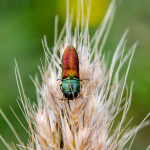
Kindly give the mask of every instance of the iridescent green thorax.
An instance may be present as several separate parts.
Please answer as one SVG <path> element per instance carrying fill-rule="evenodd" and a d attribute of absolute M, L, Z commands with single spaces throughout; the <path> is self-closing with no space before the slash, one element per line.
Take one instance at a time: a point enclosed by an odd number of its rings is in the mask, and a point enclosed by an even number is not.
<path fill-rule="evenodd" d="M 62 85 L 62 87 L 63 95 L 64 93 L 65 97 L 70 98 L 77 97 L 77 96 L 80 91 L 80 80 L 79 80 L 75 78 L 72 79 L 68 78 L 64 80 L 63 79 Z"/>

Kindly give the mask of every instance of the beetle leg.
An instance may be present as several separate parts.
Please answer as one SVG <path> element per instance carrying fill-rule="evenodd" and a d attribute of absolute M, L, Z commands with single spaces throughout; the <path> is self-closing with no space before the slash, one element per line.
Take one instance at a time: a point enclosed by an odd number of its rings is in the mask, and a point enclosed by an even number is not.
<path fill-rule="evenodd" d="M 69 100 L 68 99 L 64 99 L 64 94 L 62 99 L 58 99 L 63 101 L 65 100 Z"/>
<path fill-rule="evenodd" d="M 71 109 L 70 104 L 68 99 L 67 104 L 68 102 L 68 106 L 71 112 Z"/>
<path fill-rule="evenodd" d="M 80 92 L 78 97 L 75 97 L 75 99 L 80 98 L 80 97 L 83 98 L 82 93 L 81 95 Z"/>
<path fill-rule="evenodd" d="M 62 67 L 61 63 L 60 65 L 59 63 L 60 67 Z"/>
<path fill-rule="evenodd" d="M 63 101 L 64 99 L 64 95 L 63 93 L 63 98 L 62 99 L 58 99 L 61 100 Z M 62 83 L 60 86 L 61 88 Z"/>
<path fill-rule="evenodd" d="M 62 87 L 62 83 L 60 86 L 60 89 L 63 93 Z"/>
<path fill-rule="evenodd" d="M 81 97 L 83 100 L 83 95 L 79 93 L 80 96 L 78 97 Z"/>
<path fill-rule="evenodd" d="M 79 81 L 87 80 L 91 80 L 89 79 L 82 79 Z"/>
<path fill-rule="evenodd" d="M 57 79 L 57 81 L 60 80 L 62 81 L 62 79 Z"/>

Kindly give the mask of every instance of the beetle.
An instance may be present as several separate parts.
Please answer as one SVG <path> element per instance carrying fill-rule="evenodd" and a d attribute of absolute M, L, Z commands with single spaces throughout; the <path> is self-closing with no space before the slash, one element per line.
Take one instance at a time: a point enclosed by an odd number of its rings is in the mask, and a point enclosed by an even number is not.
<path fill-rule="evenodd" d="M 80 92 L 80 86 L 79 69 L 79 60 L 77 52 L 73 46 L 67 46 L 63 54 L 62 59 L 62 65 L 61 63 L 62 69 L 62 84 L 60 86 L 63 93 L 66 98 L 71 99 L 76 98 Z"/>
<path fill-rule="evenodd" d="M 62 85 L 61 83 L 60 88 L 63 94 L 67 99 L 68 97 L 68 100 L 72 100 L 72 99 L 77 97 L 79 93 L 81 97 L 80 90 L 82 86 L 79 82 L 83 80 L 90 80 L 88 79 L 82 79 L 80 80 L 79 73 L 79 60 L 78 55 L 76 49 L 72 46 L 67 46 L 65 50 L 64 51 L 62 58 L 62 64 L 60 65 L 62 68 L 62 79 L 58 79 L 56 80 L 60 80 L 62 81 Z"/>

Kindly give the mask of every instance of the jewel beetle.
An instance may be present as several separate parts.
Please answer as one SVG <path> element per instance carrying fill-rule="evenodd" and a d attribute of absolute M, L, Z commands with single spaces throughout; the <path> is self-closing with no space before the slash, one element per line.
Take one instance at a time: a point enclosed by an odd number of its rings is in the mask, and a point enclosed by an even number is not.
<path fill-rule="evenodd" d="M 60 65 L 62 68 L 62 79 L 58 79 L 56 80 L 60 80 L 62 81 L 62 85 L 61 83 L 60 88 L 63 94 L 67 99 L 68 97 L 68 100 L 72 100 L 72 99 L 77 97 L 79 93 L 81 97 L 80 90 L 82 86 L 79 82 L 83 80 L 90 80 L 88 79 L 82 79 L 80 80 L 79 73 L 79 60 L 78 55 L 76 49 L 72 46 L 67 46 L 67 47 L 64 52 L 62 58 L 62 64 Z M 63 100 L 62 98 L 61 100 Z"/>
<path fill-rule="evenodd" d="M 76 98 L 80 92 L 80 86 L 79 69 L 79 60 L 77 52 L 73 46 L 68 46 L 65 50 L 62 57 L 62 65 L 61 63 L 62 69 L 62 77 L 61 81 L 62 79 L 61 89 L 63 93 L 66 98 L 71 99 Z"/>

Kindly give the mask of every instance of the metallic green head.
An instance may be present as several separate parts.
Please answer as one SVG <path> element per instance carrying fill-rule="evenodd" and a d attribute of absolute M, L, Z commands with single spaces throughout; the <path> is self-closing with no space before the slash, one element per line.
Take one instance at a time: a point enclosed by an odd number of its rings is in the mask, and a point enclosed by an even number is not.
<path fill-rule="evenodd" d="M 67 79 L 63 79 L 62 84 L 62 91 L 66 98 L 71 99 L 77 97 L 79 92 L 80 92 L 80 80 L 75 78 L 71 79 L 69 78 L 65 78 Z"/>

